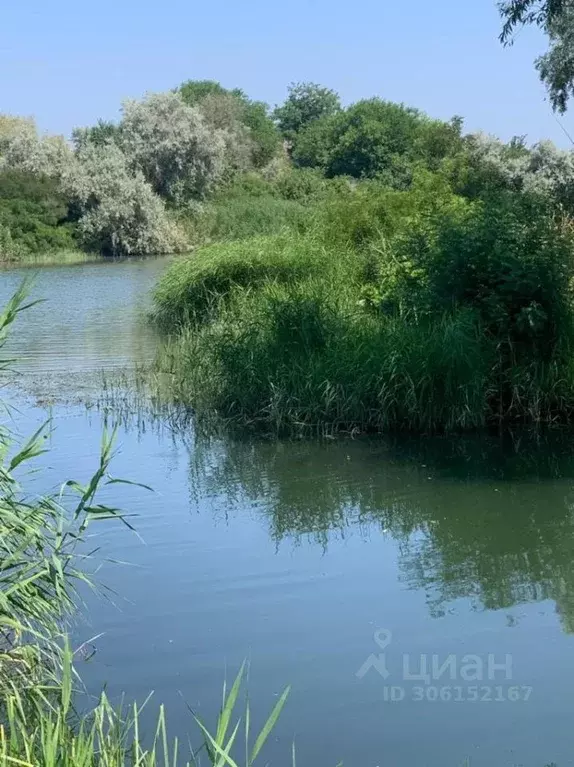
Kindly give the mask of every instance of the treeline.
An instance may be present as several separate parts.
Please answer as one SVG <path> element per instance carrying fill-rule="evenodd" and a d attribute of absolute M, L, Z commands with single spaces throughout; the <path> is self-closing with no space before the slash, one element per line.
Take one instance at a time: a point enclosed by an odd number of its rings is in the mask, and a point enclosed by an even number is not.
<path fill-rule="evenodd" d="M 70 144 L 63 137 L 39 135 L 33 120 L 0 115 L 0 259 L 17 259 L 28 254 L 77 248 L 107 256 L 140 255 L 188 251 L 202 242 L 276 232 L 285 226 L 305 228 L 309 225 L 309 206 L 370 181 L 383 189 L 408 190 L 424 170 L 441 176 L 456 193 L 470 199 L 482 196 L 486 189 L 537 190 L 550 196 L 568 213 L 572 206 L 573 155 L 546 142 L 529 149 L 520 137 L 506 144 L 482 135 L 464 136 L 460 117 L 447 122 L 432 119 L 415 109 L 373 98 L 343 108 L 336 92 L 310 83 L 291 85 L 285 103 L 271 111 L 267 104 L 251 100 L 239 89 L 227 90 L 214 81 L 188 81 L 173 91 L 149 95 L 139 101 L 124 101 L 120 120 L 75 130 Z"/>
<path fill-rule="evenodd" d="M 16 258 L 31 253 L 76 246 L 109 256 L 187 251 L 195 242 L 190 221 L 204 203 L 236 174 L 263 168 L 278 155 L 282 140 L 265 104 L 251 100 L 239 90 L 227 91 L 215 82 L 187 82 L 173 92 L 148 95 L 140 101 L 125 101 L 119 123 L 100 122 L 95 126 L 75 130 L 70 144 L 63 137 L 39 135 L 33 120 L 0 115 L 0 256 Z"/>

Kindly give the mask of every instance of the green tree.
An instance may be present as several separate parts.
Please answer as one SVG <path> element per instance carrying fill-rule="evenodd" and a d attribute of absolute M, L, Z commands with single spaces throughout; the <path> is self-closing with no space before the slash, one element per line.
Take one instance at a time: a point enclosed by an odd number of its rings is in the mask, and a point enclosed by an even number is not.
<path fill-rule="evenodd" d="M 525 25 L 537 25 L 549 38 L 549 49 L 546 54 L 536 59 L 535 64 L 541 79 L 547 88 L 553 109 L 561 113 L 565 113 L 569 99 L 574 95 L 574 57 L 572 53 L 574 46 L 574 8 L 570 0 L 506 0 L 498 5 L 503 21 L 503 26 L 500 38 L 504 45 L 512 44 L 516 29 Z"/>
<path fill-rule="evenodd" d="M 89 143 L 99 146 L 103 146 L 108 143 L 119 140 L 120 127 L 115 123 L 111 121 L 105 121 L 100 119 L 95 126 L 84 128 L 75 128 L 72 134 L 72 140 L 76 149 L 79 149 Z"/>
<path fill-rule="evenodd" d="M 431 169 L 436 169 L 444 158 L 460 150 L 462 146 L 460 118 L 455 118 L 449 123 L 430 119 L 418 110 L 401 105 L 375 98 L 358 102 L 344 111 L 314 121 L 298 137 L 293 150 L 293 158 L 296 164 L 303 167 L 318 167 L 323 169 L 327 176 L 347 175 L 357 178 L 380 178 L 391 185 L 400 188 L 408 185 L 413 164 L 418 162 Z"/>
<path fill-rule="evenodd" d="M 279 129 L 286 139 L 294 141 L 298 134 L 308 126 L 315 121 L 335 114 L 341 110 L 340 96 L 334 91 L 311 82 L 291 83 L 288 88 L 288 97 L 282 106 L 276 107 L 274 113 Z"/>
<path fill-rule="evenodd" d="M 197 106 L 207 95 L 224 95 L 230 92 L 226 89 L 217 81 L 207 80 L 188 80 L 181 84 L 177 89 L 184 101 L 190 106 Z M 243 93 L 238 89 L 230 91 L 238 96 Z"/>

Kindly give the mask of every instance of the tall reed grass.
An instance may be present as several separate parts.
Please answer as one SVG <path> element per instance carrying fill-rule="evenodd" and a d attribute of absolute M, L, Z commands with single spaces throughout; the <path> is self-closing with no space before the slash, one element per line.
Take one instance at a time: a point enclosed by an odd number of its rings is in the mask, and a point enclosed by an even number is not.
<path fill-rule="evenodd" d="M 245 676 L 245 663 L 241 668 L 229 690 L 224 683 L 221 709 L 213 727 L 209 727 L 193 711 L 190 717 L 200 738 L 196 748 L 169 735 L 165 708 L 161 705 L 154 725 L 151 729 L 143 724 L 142 712 L 153 703 L 151 694 L 143 703 L 113 705 L 104 691 L 92 710 L 78 717 L 74 704 L 75 694 L 73 654 L 69 646 L 65 645 L 61 656 L 62 666 L 57 683 L 45 688 L 43 698 L 35 697 L 30 703 L 30 696 L 15 686 L 5 692 L 3 721 L 0 725 L 0 767 L 175 767 L 199 767 L 202 762 L 217 767 L 251 767 L 260 762 L 263 749 L 281 714 L 289 693 L 289 687 L 284 690 L 258 732 L 254 735 L 248 699 L 241 713 L 237 711 Z M 294 746 L 290 757 L 295 767 Z"/>

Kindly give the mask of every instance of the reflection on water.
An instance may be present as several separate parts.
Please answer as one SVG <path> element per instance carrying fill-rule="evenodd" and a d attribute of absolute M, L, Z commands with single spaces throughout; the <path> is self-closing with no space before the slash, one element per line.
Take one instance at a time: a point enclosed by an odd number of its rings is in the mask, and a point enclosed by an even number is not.
<path fill-rule="evenodd" d="M 393 537 L 399 546 L 401 578 L 409 588 L 424 590 L 432 616 L 442 615 L 448 603 L 461 598 L 471 598 L 474 609 L 507 609 L 518 603 L 548 599 L 555 601 L 566 631 L 574 630 L 574 452 L 570 435 L 540 439 L 523 437 L 514 441 L 486 438 L 362 443 L 346 442 L 322 445 L 299 443 L 247 445 L 228 441 L 195 445 L 190 462 L 191 486 L 220 499 L 221 504 L 264 501 L 270 536 L 278 542 L 287 537 L 310 536 L 326 548 L 333 533 L 343 536 L 354 526 L 365 536 L 375 529 Z M 541 484 L 540 477 L 553 481 Z"/>
<path fill-rule="evenodd" d="M 149 359 L 157 342 L 140 318 L 146 296 L 162 263 L 96 265 L 91 276 L 76 268 L 41 270 L 34 290 L 53 299 L 40 307 L 41 314 L 24 318 L 14 345 L 23 361 L 23 387 L 41 401 L 55 398 L 53 449 L 43 460 L 47 471 L 40 480 L 50 485 L 69 477 L 85 480 L 96 462 L 102 425 L 122 417 L 114 474 L 152 485 L 154 493 L 112 485 L 113 501 L 131 512 L 141 540 L 115 524 L 102 525 L 93 544 L 122 565 L 105 564 L 100 575 L 112 596 L 107 600 L 88 597 L 88 623 L 76 627 L 77 643 L 101 632 L 95 657 L 79 669 L 90 691 L 107 682 L 110 695 L 144 698 L 151 688 L 167 706 L 172 732 L 185 738 L 189 723 L 188 704 L 212 721 L 218 708 L 223 669 L 235 670 L 245 656 L 252 661 L 250 689 L 254 718 L 260 717 L 286 683 L 292 683 L 292 696 L 266 754 L 273 764 L 285 764 L 295 735 L 300 764 L 395 765 L 457 765 L 469 756 L 472 765 L 569 764 L 573 759 L 572 704 L 574 633 L 573 517 L 574 443 L 568 434 L 537 439 L 521 434 L 499 439 L 262 442 L 199 436 L 189 427 L 181 432 L 132 392 L 105 413 L 57 403 L 78 385 L 93 394 L 99 368 L 113 369 Z M 420 659 L 455 657 L 458 663 L 469 654 L 511 661 L 511 677 L 478 683 L 532 687 L 529 701 L 420 702 L 412 699 L 402 664 L 406 655 L 420 671 Z M 384 628 L 393 639 L 384 649 L 388 681 L 373 672 L 360 679 L 356 673 L 371 654 L 381 652 L 374 633 Z M 46 416 L 44 409 L 19 403 L 18 429 L 27 433 Z M 404 701 L 385 700 L 385 684 L 407 689 Z M 468 686 L 468 681 L 446 677 L 432 684 Z M 14 273 L 0 287 L 8 292 L 19 279 Z"/>

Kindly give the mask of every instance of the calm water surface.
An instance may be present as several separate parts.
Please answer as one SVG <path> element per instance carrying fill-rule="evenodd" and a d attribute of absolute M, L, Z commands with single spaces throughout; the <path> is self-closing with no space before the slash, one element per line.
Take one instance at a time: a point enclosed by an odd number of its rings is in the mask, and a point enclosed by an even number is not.
<path fill-rule="evenodd" d="M 107 559 L 97 577 L 110 591 L 107 598 L 87 598 L 87 618 L 74 629 L 77 644 L 99 633 L 94 657 L 79 668 L 91 692 L 105 683 L 111 696 L 144 699 L 150 689 L 167 706 L 172 734 L 184 737 L 190 728 L 188 705 L 213 722 L 226 668 L 231 675 L 245 657 L 251 660 L 249 688 L 254 717 L 262 716 L 289 682 L 293 691 L 266 755 L 275 764 L 289 764 L 292 738 L 296 739 L 299 765 L 444 765 L 533 765 L 574 764 L 574 442 L 567 437 L 536 445 L 527 440 L 440 440 L 389 442 L 269 443 L 197 438 L 191 430 L 181 435 L 147 412 L 123 415 L 114 474 L 152 485 L 154 493 L 135 488 L 114 489 L 113 501 L 131 513 L 140 538 L 117 523 L 94 528 L 95 541 Z M 55 426 L 41 481 L 49 486 L 70 477 L 85 481 L 96 464 L 104 420 L 114 421 L 114 414 L 76 404 L 78 399 L 97 400 L 100 372 L 149 361 L 158 341 L 142 319 L 149 291 L 166 261 L 45 268 L 37 272 L 33 295 L 47 300 L 22 316 L 11 346 L 20 359 L 18 386 L 4 389 L 15 406 L 14 427 L 26 434 L 49 413 Z M 24 273 L 0 272 L 0 300 L 9 296 Z M 431 679 L 415 679 L 424 664 Z M 506 666 L 489 674 L 489 661 Z"/>

